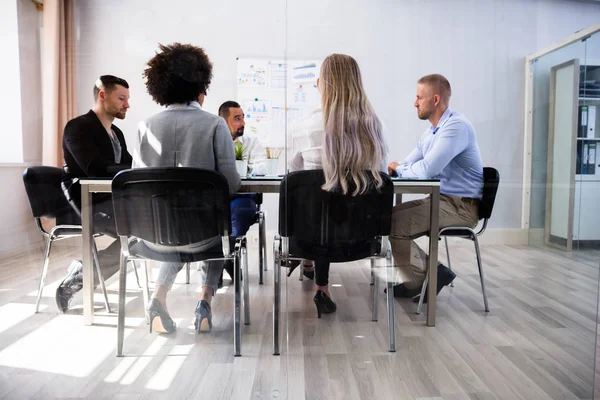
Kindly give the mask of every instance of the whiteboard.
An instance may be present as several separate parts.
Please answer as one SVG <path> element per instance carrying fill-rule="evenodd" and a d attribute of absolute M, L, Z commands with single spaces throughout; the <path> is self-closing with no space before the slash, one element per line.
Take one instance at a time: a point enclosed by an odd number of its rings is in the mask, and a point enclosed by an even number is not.
<path fill-rule="evenodd" d="M 293 123 L 311 113 L 320 106 L 320 98 L 317 86 L 321 62 L 317 60 L 294 60 L 242 58 L 238 58 L 237 62 L 236 97 L 245 114 L 246 130 L 254 133 L 266 147 L 286 147 L 286 135 Z"/>

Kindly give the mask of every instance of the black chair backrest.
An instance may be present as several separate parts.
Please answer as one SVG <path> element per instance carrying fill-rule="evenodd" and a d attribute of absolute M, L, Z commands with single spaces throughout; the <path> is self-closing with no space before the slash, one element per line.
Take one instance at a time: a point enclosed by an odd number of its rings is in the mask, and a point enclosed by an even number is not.
<path fill-rule="evenodd" d="M 60 219 L 69 219 L 69 221 L 75 218 L 78 225 L 79 223 L 61 188 L 61 180 L 64 174 L 62 169 L 56 167 L 44 166 L 34 166 L 24 169 L 23 178 L 25 188 L 34 218 L 39 218 L 44 217 L 57 219 L 57 224 L 61 224 Z"/>
<path fill-rule="evenodd" d="M 217 236 L 228 236 L 231 231 L 229 196 L 229 188 L 226 178 L 221 174 L 211 169 L 183 168 L 145 168 L 120 171 L 112 181 L 112 190 L 115 221 L 118 235 L 134 236 L 156 244 L 168 246 L 178 246 L 196 243 Z"/>
<path fill-rule="evenodd" d="M 483 190 L 483 195 L 479 205 L 479 219 L 487 219 L 491 217 L 492 212 L 495 201 L 500 179 L 499 172 L 495 168 L 491 167 L 483 167 L 483 179 L 484 183 Z"/>
<path fill-rule="evenodd" d="M 279 214 L 279 234 L 285 237 L 289 237 L 296 243 L 301 243 L 304 249 L 311 249 L 312 254 L 317 260 L 320 253 L 325 258 L 325 254 L 346 254 L 349 261 L 353 256 L 352 246 L 359 247 L 358 243 L 371 242 L 378 236 L 390 235 L 394 193 L 392 180 L 385 174 L 381 174 L 385 185 L 377 189 L 373 180 L 370 190 L 365 194 L 355 196 L 321 190 L 325 180 L 322 169 L 289 173 L 283 180 L 280 189 Z M 345 247 L 350 248 L 341 252 L 329 251 L 333 248 L 341 249 Z M 357 259 L 362 257 L 357 250 L 354 255 Z M 337 257 L 340 263 L 345 257 Z M 331 259 L 336 257 L 326 257 Z"/>

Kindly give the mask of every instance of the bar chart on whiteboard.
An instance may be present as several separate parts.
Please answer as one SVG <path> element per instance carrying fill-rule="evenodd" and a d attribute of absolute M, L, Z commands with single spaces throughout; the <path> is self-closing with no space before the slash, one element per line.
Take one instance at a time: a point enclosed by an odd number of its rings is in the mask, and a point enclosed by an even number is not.
<path fill-rule="evenodd" d="M 245 114 L 246 130 L 255 134 L 266 147 L 286 147 L 286 137 L 295 122 L 307 116 L 320 106 L 320 98 L 317 86 L 317 80 L 319 76 L 320 60 L 279 60 L 244 58 L 237 58 L 237 100 L 240 104 Z"/>

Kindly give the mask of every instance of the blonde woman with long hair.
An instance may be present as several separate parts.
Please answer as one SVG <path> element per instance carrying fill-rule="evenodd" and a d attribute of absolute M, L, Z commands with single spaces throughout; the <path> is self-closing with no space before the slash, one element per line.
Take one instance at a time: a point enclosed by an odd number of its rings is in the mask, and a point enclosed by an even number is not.
<path fill-rule="evenodd" d="M 369 188 L 369 183 L 374 182 L 379 188 L 383 183 L 379 171 L 386 171 L 387 146 L 384 138 L 382 124 L 373 109 L 364 90 L 360 70 L 356 60 L 350 56 L 342 54 L 332 54 L 323 61 L 317 83 L 321 96 L 321 109 L 309 117 L 313 120 L 318 119 L 322 132 L 319 139 L 311 141 L 320 145 L 321 162 L 325 177 L 324 191 L 337 191 L 354 196 L 365 193 Z M 328 287 L 328 282 L 330 262 L 318 260 L 315 263 L 315 272 L 316 294 L 314 298 L 319 317 L 324 313 L 332 313 L 336 311 L 336 305 L 331 299 Z M 301 159 L 305 149 L 298 149 L 291 161 Z"/>

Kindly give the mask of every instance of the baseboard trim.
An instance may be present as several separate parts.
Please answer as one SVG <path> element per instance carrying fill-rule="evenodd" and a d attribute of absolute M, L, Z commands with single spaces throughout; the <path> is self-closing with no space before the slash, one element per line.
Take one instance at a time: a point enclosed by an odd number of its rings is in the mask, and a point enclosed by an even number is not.
<path fill-rule="evenodd" d="M 36 253 L 44 254 L 46 242 L 43 238 L 41 240 L 0 252 L 0 260 L 4 260 L 25 254 Z M 80 241 L 78 242 L 71 240 L 67 240 L 63 241 L 57 241 L 52 244 L 52 253 L 67 251 L 71 251 L 81 247 Z"/>
<path fill-rule="evenodd" d="M 36 252 L 40 251 L 43 252 L 45 243 L 41 240 L 36 242 L 26 244 L 22 246 L 14 247 L 0 252 L 0 260 L 6 259 L 24 254 L 28 254 L 32 252 Z"/>
<path fill-rule="evenodd" d="M 483 245 L 529 245 L 529 230 L 520 228 L 504 229 L 499 228 L 497 229 L 487 229 L 479 238 L 479 243 Z M 462 239 L 454 238 L 452 240 L 458 241 Z"/>

